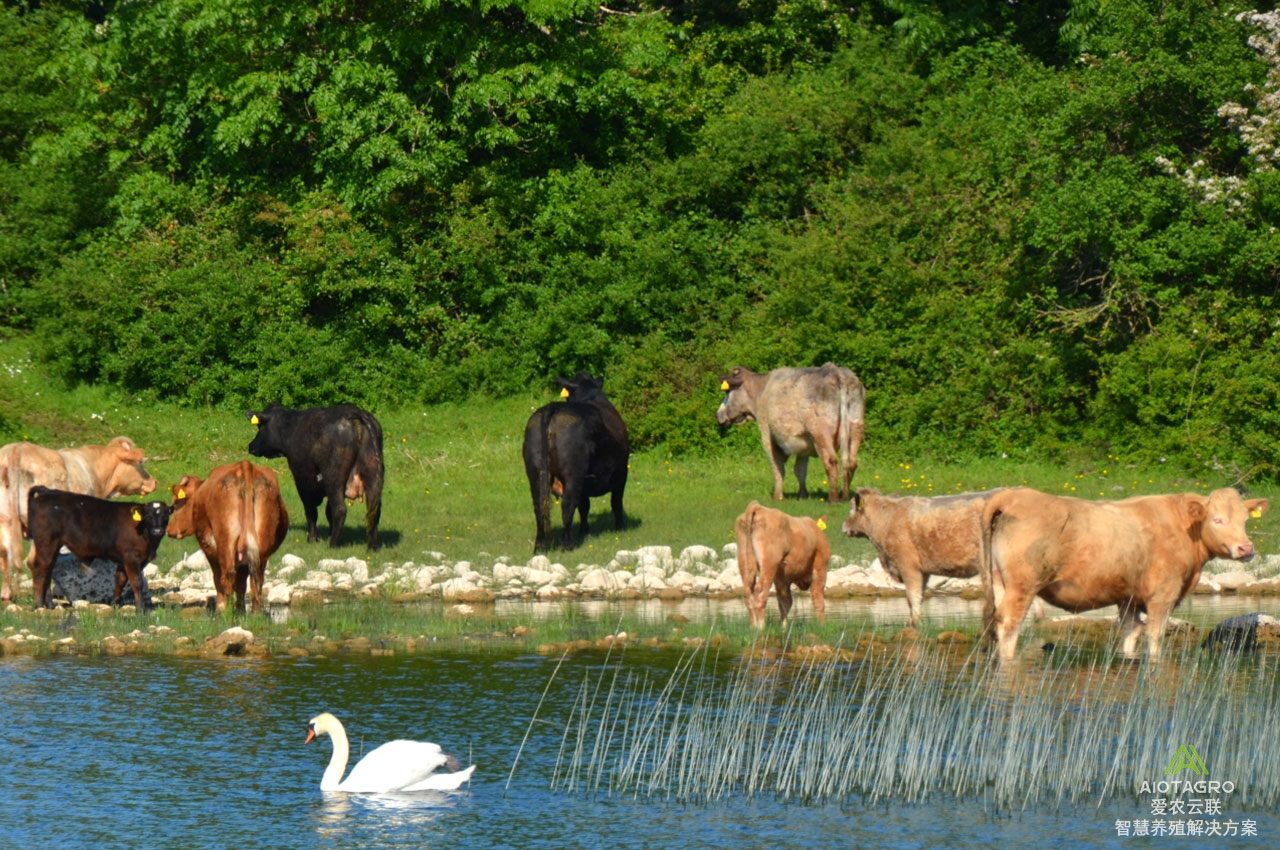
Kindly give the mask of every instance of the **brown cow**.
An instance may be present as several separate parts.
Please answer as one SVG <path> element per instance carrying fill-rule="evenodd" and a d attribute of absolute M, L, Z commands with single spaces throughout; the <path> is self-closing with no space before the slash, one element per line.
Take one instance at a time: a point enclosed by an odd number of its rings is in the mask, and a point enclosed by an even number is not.
<path fill-rule="evenodd" d="M 156 481 L 142 465 L 144 454 L 128 438 L 121 436 L 113 439 L 105 446 L 87 446 L 54 451 L 28 442 L 11 443 L 0 448 L 0 602 L 12 601 L 11 570 L 22 557 L 22 541 L 27 522 L 28 493 L 33 486 L 40 485 L 63 491 L 104 498 L 120 495 L 145 495 L 156 489 Z M 37 557 L 34 544 L 25 561 L 30 568 Z"/>
<path fill-rule="evenodd" d="M 755 420 L 758 424 L 763 445 L 770 459 L 774 475 L 773 499 L 782 500 L 785 463 L 788 456 L 795 456 L 794 472 L 799 484 L 799 498 L 807 497 L 806 479 L 808 458 L 817 455 L 826 470 L 830 503 L 849 498 L 850 484 L 857 466 L 857 454 L 864 435 L 865 389 L 852 370 L 828 362 L 821 367 L 777 369 L 762 375 L 742 367 L 736 367 L 720 381 L 725 396 L 716 413 L 717 422 L 723 426 Z"/>
<path fill-rule="evenodd" d="M 987 500 L 1000 490 L 992 490 L 928 498 L 885 496 L 875 489 L 859 488 L 851 501 L 851 510 L 842 527 L 844 535 L 869 539 L 876 548 L 881 564 L 893 579 L 905 584 L 910 624 L 918 623 L 925 588 L 929 577 L 935 575 L 962 578 L 978 576 L 981 562 L 982 519 Z"/>
<path fill-rule="evenodd" d="M 252 609 L 260 612 L 265 571 L 269 556 L 279 548 L 288 531 L 289 519 L 274 470 L 243 461 L 218 467 L 211 471 L 207 480 L 188 475 L 171 488 L 175 499 L 175 510 L 168 527 L 168 535 L 179 539 L 194 534 L 212 569 L 219 612 L 224 610 L 234 587 L 237 611 L 245 611 L 246 580 L 251 579 Z"/>
<path fill-rule="evenodd" d="M 807 517 L 795 517 L 752 501 L 735 522 L 738 563 L 744 586 L 744 599 L 753 628 L 763 628 L 766 620 L 765 609 L 771 586 L 776 587 L 782 624 L 784 627 L 792 605 L 791 584 L 802 590 L 811 589 L 815 614 L 820 622 L 825 619 L 824 593 L 830 546 L 819 522 Z"/>
<path fill-rule="evenodd" d="M 983 575 L 987 585 L 986 628 L 996 639 L 1002 663 L 1013 659 L 1020 625 L 1028 607 L 1037 594 L 1051 604 L 1076 612 L 1117 604 L 1120 609 L 1121 650 L 1131 655 L 1145 626 L 1149 653 L 1156 658 L 1170 611 L 1197 585 L 1202 567 L 1212 557 L 1248 560 L 1256 553 L 1245 528 L 1248 515 L 1258 516 L 1269 507 L 1269 499 L 1243 500 L 1235 489 L 1218 489 L 1207 496 L 1191 493 L 1134 497 L 1119 501 L 1094 501 L 1051 495 L 1025 488 L 1000 491 L 988 500 L 983 517 Z M 1005 589 L 998 607 L 991 586 L 992 576 L 1002 578 Z M 1138 621 L 1145 611 L 1146 623 Z"/>

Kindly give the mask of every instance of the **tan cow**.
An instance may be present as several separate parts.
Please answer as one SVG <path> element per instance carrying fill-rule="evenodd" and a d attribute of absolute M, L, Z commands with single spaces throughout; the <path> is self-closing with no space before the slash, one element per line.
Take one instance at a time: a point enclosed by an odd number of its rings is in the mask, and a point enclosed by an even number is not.
<path fill-rule="evenodd" d="M 828 362 L 821 367 L 777 369 L 761 375 L 743 367 L 736 367 L 720 381 L 725 396 L 716 413 L 718 424 L 725 426 L 755 420 L 774 472 L 774 500 L 782 500 L 786 457 L 795 456 L 794 472 L 799 484 L 799 498 L 807 497 L 806 479 L 808 458 L 817 455 L 826 470 L 830 502 L 848 499 L 850 484 L 857 466 L 857 454 L 864 435 L 865 389 L 852 370 Z"/>
<path fill-rule="evenodd" d="M 102 498 L 124 495 L 146 495 L 156 489 L 156 481 L 142 465 L 144 454 L 128 438 L 121 436 L 113 439 L 106 445 L 52 450 L 27 442 L 11 443 L 0 448 L 0 601 L 12 601 L 11 569 L 21 559 L 23 534 L 26 527 L 29 489 L 37 485 Z M 26 559 L 29 568 L 35 560 L 35 546 Z"/>
<path fill-rule="evenodd" d="M 925 588 L 931 575 L 967 578 L 980 574 L 983 509 L 996 490 L 932 497 L 883 496 L 877 489 L 860 488 L 854 495 L 849 516 L 842 525 L 843 534 L 869 539 L 876 548 L 881 564 L 893 579 L 905 585 L 910 625 L 918 622 Z"/>
<path fill-rule="evenodd" d="M 1218 489 L 1206 496 L 1193 493 L 1133 497 L 1119 501 L 1094 501 L 1051 495 L 1025 488 L 1000 491 L 988 500 L 983 517 L 983 573 L 987 583 L 986 628 L 997 639 L 1000 661 L 1009 662 L 1014 656 L 1020 625 L 1028 607 L 1037 594 L 1051 604 L 1076 612 L 1117 604 L 1120 609 L 1121 650 L 1132 655 L 1145 627 L 1149 654 L 1156 658 L 1170 612 L 1197 584 L 1203 564 L 1214 557 L 1248 561 L 1256 553 L 1245 528 L 1249 515 L 1258 516 L 1270 506 L 1267 499 L 1244 500 L 1235 489 Z M 991 578 L 1002 578 L 1005 592 L 997 606 Z M 1138 619 L 1145 612 L 1146 624 Z"/>
<path fill-rule="evenodd" d="M 811 589 L 813 606 L 819 622 L 825 619 L 824 593 L 830 546 L 817 520 L 805 517 L 795 517 L 752 501 L 735 522 L 738 563 L 743 582 L 745 602 L 753 628 L 763 628 L 766 620 L 765 610 L 771 586 L 776 587 L 782 624 L 785 626 L 792 603 L 791 584 L 802 590 Z"/>
<path fill-rule="evenodd" d="M 245 611 L 246 580 L 251 580 L 252 607 L 256 612 L 263 608 L 262 591 L 268 558 L 284 541 L 289 525 L 287 510 L 280 493 L 277 476 L 272 469 L 243 461 L 214 468 L 205 481 L 189 474 L 171 488 L 175 501 L 175 509 L 167 530 L 169 536 L 179 539 L 194 534 L 213 571 L 217 610 L 223 611 L 233 590 L 236 595 L 236 611 Z"/>

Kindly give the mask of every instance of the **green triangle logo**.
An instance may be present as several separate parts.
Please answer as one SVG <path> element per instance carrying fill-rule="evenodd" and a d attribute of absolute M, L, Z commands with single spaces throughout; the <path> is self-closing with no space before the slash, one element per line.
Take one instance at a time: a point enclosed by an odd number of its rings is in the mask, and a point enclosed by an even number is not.
<path fill-rule="evenodd" d="M 1207 770 L 1203 762 L 1192 745 L 1187 744 L 1179 747 L 1165 772 L 1165 775 L 1175 774 L 1187 768 L 1201 775 L 1207 775 Z"/>

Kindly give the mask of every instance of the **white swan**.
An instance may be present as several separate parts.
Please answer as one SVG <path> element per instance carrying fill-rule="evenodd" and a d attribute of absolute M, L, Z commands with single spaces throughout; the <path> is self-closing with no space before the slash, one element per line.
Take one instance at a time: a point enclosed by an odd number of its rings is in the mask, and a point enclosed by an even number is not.
<path fill-rule="evenodd" d="M 348 739 L 342 723 L 330 713 L 321 713 L 309 722 L 306 744 L 321 735 L 330 735 L 333 745 L 332 757 L 321 779 L 321 790 L 360 793 L 376 793 L 435 790 L 442 791 L 455 790 L 470 779 L 476 765 L 461 770 L 456 758 L 443 752 L 440 746 L 434 743 L 405 740 L 396 740 L 383 744 L 366 754 L 352 769 L 346 780 L 342 779 L 349 757 Z M 453 772 L 436 773 L 441 767 L 449 767 Z"/>

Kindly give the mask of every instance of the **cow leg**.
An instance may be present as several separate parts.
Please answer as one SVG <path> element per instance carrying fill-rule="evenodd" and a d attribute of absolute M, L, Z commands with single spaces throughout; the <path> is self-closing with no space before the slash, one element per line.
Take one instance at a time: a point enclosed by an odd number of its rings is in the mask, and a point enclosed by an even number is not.
<path fill-rule="evenodd" d="M 23 541 L 20 521 L 15 516 L 0 524 L 0 602 L 7 603 L 13 601 L 13 588 L 11 582 L 11 575 L 13 568 L 22 560 L 23 548 Z"/>
<path fill-rule="evenodd" d="M 40 552 L 31 564 L 33 585 L 33 606 L 37 608 L 42 607 L 51 608 L 50 580 L 53 563 L 56 558 L 59 547 L 55 544 L 45 548 L 52 550 L 52 556 L 47 556 Z M 33 547 L 33 555 L 36 553 Z"/>
<path fill-rule="evenodd" d="M 927 585 L 928 577 L 919 569 L 913 566 L 898 565 L 905 587 L 909 615 L 908 624 L 912 626 L 917 625 L 920 619 L 924 590 Z"/>
<path fill-rule="evenodd" d="M 589 498 L 583 497 L 579 505 L 578 510 L 580 521 L 580 541 L 586 537 L 589 531 L 588 520 L 588 516 L 590 504 Z"/>
<path fill-rule="evenodd" d="M 1020 588 L 1006 588 L 995 615 L 995 633 L 1000 663 L 1007 664 L 1014 660 L 1021 623 L 1024 618 L 1034 596 Z"/>
<path fill-rule="evenodd" d="M 265 571 L 267 563 L 267 558 L 260 558 L 256 566 L 251 565 L 248 574 L 250 586 L 252 611 L 260 612 L 264 609 L 263 596 L 263 590 Z"/>
<path fill-rule="evenodd" d="M 329 545 L 335 548 L 339 546 L 347 514 L 347 507 L 340 491 L 335 494 L 330 494 L 327 500 L 326 509 L 326 515 L 330 525 L 330 536 Z"/>
<path fill-rule="evenodd" d="M 864 426 L 862 422 L 855 422 L 850 427 L 852 431 L 849 444 L 842 458 L 842 464 L 843 470 L 842 475 L 843 485 L 840 497 L 842 501 L 850 499 L 851 485 L 858 463 L 858 454 L 864 434 Z"/>
<path fill-rule="evenodd" d="M 834 504 L 848 498 L 846 485 L 844 495 L 840 496 L 840 477 L 839 458 L 836 447 L 834 433 L 825 430 L 813 435 L 817 453 L 826 473 L 829 491 L 828 496 L 829 503 Z"/>
<path fill-rule="evenodd" d="M 781 627 L 785 629 L 789 613 L 793 604 L 791 588 L 791 582 L 781 576 L 775 580 L 775 586 L 777 593 L 777 598 L 780 615 Z M 783 566 L 779 565 L 779 573 L 783 573 Z M 768 587 L 766 585 L 765 590 L 767 594 Z M 761 607 L 764 608 L 763 601 Z"/>
<path fill-rule="evenodd" d="M 561 500 L 562 526 L 562 538 L 561 542 L 562 548 L 568 550 L 574 548 L 573 533 L 572 535 L 574 515 L 577 511 L 577 502 L 580 497 L 578 482 L 566 482 L 564 495 Z"/>
<path fill-rule="evenodd" d="M 806 484 L 807 474 L 808 456 L 804 455 L 796 455 L 794 463 L 794 474 L 799 484 L 798 493 L 798 498 L 805 499 L 809 497 L 809 495 Z"/>
<path fill-rule="evenodd" d="M 1138 606 L 1135 602 L 1131 601 L 1121 605 L 1118 627 L 1120 635 L 1120 650 L 1122 655 L 1129 657 L 1136 655 L 1138 642 L 1142 635 L 1144 627 L 1138 617 Z"/>
<path fill-rule="evenodd" d="M 237 613 L 244 614 L 246 607 L 246 591 L 250 570 L 247 565 L 239 565 L 235 567 L 235 592 L 236 596 L 235 609 Z M 255 610 L 258 610 L 256 603 Z"/>
<path fill-rule="evenodd" d="M 319 501 L 311 501 L 307 498 L 303 497 L 303 507 L 307 525 L 308 532 L 307 541 L 311 543 L 317 542 L 318 538 L 317 530 Z"/>
<path fill-rule="evenodd" d="M 761 423 L 761 434 L 765 450 L 770 459 L 774 480 L 774 489 L 773 496 L 774 500 L 783 500 L 783 494 L 784 476 L 786 455 L 781 448 L 774 443 L 766 425 Z"/>
<path fill-rule="evenodd" d="M 819 623 L 825 623 L 825 590 L 827 558 L 820 558 L 813 566 L 812 580 L 810 591 L 816 618 Z"/>
<path fill-rule="evenodd" d="M 142 586 L 142 571 L 140 565 L 127 564 L 122 567 L 123 573 L 118 569 L 117 574 L 117 583 L 114 601 L 117 605 L 121 600 L 121 595 L 124 575 L 126 575 L 134 594 L 136 610 L 139 614 L 145 611 L 145 601 Z"/>
<path fill-rule="evenodd" d="M 1147 601 L 1146 609 L 1147 613 L 1146 631 L 1149 657 L 1153 660 L 1159 658 L 1161 651 L 1161 643 L 1164 635 L 1171 610 L 1175 602 L 1161 599 L 1152 599 Z"/>
<path fill-rule="evenodd" d="M 623 507 L 623 486 L 619 485 L 611 491 L 611 507 L 614 518 L 615 525 L 615 529 L 620 530 L 626 528 L 626 519 Z"/>

